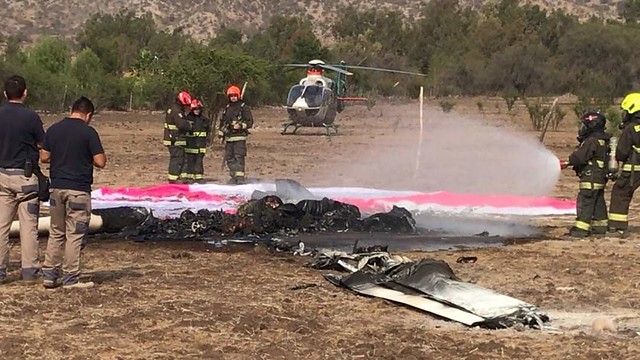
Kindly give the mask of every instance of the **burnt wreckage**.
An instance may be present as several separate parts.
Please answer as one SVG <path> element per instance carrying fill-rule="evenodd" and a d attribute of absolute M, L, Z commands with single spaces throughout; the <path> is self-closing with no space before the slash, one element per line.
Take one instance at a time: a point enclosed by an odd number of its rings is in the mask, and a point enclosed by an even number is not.
<path fill-rule="evenodd" d="M 323 232 L 344 232 L 348 231 L 371 232 L 416 233 L 416 223 L 411 213 L 406 209 L 394 206 L 389 212 L 378 213 L 363 218 L 357 206 L 325 198 L 318 200 L 303 200 L 296 203 L 285 203 L 277 195 L 267 195 L 259 199 L 250 200 L 240 205 L 235 214 L 204 209 L 194 212 L 190 210 L 183 211 L 178 218 L 160 219 L 155 217 L 146 209 L 122 207 L 118 208 L 97 209 L 92 212 L 102 217 L 103 222 L 102 233 L 118 233 L 130 238 L 145 240 L 164 239 L 196 240 L 219 235 L 237 235 L 241 236 L 274 234 L 293 235 L 300 233 Z"/>
<path fill-rule="evenodd" d="M 141 207 L 128 207 L 97 209 L 93 211 L 95 222 L 93 229 L 102 236 L 130 239 L 136 241 L 153 240 L 214 240 L 208 243 L 221 244 L 220 237 L 254 244 L 259 242 L 273 250 L 291 252 L 295 255 L 311 256 L 315 259 L 307 265 L 311 268 L 344 272 L 349 274 L 323 273 L 324 278 L 333 284 L 362 295 L 380 298 L 415 308 L 465 325 L 496 329 L 517 326 L 545 329 L 550 319 L 534 305 L 464 281 L 456 276 L 446 262 L 433 259 L 412 260 L 402 256 L 389 254 L 387 246 L 357 247 L 357 240 L 351 253 L 321 248 L 306 248 L 301 240 L 295 245 L 277 238 L 301 233 L 328 232 L 366 232 L 410 234 L 417 233 L 416 222 L 408 210 L 395 206 L 387 212 L 364 217 L 356 206 L 327 198 L 319 198 L 292 180 L 276 180 L 276 192 L 254 191 L 251 200 L 240 205 L 235 214 L 218 211 L 201 210 L 196 212 L 185 210 L 175 219 L 161 219 L 154 217 L 149 209 Z"/>
<path fill-rule="evenodd" d="M 534 305 L 523 301 L 465 281 L 457 277 L 449 265 L 444 261 L 428 258 L 415 261 L 399 255 L 392 255 L 383 248 L 359 250 L 349 254 L 344 252 L 328 250 L 322 250 L 315 253 L 314 259 L 308 266 L 316 269 L 346 271 L 350 274 L 341 275 L 330 273 L 323 274 L 324 278 L 333 284 L 350 290 L 358 294 L 387 300 L 415 308 L 437 316 L 471 326 L 494 329 L 522 326 L 538 329 L 551 329 L 546 323 L 551 320 Z"/>

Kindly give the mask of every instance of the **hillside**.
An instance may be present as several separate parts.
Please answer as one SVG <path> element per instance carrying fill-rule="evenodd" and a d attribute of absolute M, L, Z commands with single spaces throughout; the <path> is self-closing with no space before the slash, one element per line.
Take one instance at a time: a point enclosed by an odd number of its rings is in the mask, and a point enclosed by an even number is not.
<path fill-rule="evenodd" d="M 0 30 L 1 35 L 20 35 L 27 43 L 41 35 L 60 35 L 66 37 L 72 36 L 78 27 L 93 14 L 100 12 L 116 12 L 124 7 L 137 12 L 150 12 L 161 27 L 167 29 L 182 28 L 185 32 L 199 39 L 211 37 L 223 25 L 238 28 L 248 33 L 260 28 L 274 15 L 305 15 L 317 23 L 316 31 L 320 34 L 329 32 L 328 26 L 340 13 L 340 9 L 351 4 L 356 5 L 361 9 L 373 8 L 401 9 L 407 16 L 412 17 L 419 13 L 419 7 L 427 1 L 395 0 L 367 0 L 363 1 L 347 0 L 256 0 L 252 1 L 194 0 L 177 1 L 161 0 L 112 0 L 106 1 L 84 0 L 32 0 L 14 1 L 2 0 L 0 10 L 4 25 Z M 610 18 L 616 18 L 622 6 L 622 0 L 532 0 L 528 2 L 539 4 L 546 9 L 554 8 L 561 9 L 584 18 L 594 15 Z M 488 0 L 460 0 L 464 5 L 479 7 Z"/>

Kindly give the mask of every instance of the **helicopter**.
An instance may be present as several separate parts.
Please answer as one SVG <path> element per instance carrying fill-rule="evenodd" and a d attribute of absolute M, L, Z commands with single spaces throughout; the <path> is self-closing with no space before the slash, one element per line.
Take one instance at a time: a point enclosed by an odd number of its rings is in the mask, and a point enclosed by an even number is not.
<path fill-rule="evenodd" d="M 347 70 L 346 64 L 343 60 L 337 65 L 330 65 L 319 59 L 314 59 L 305 64 L 285 64 L 286 67 L 302 67 L 307 68 L 307 76 L 301 79 L 298 84 L 293 85 L 290 89 L 287 97 L 286 108 L 289 121 L 283 124 L 282 135 L 286 135 L 290 126 L 294 128 L 290 134 L 295 134 L 300 127 L 323 127 L 329 137 L 332 130 L 337 136 L 338 132 L 335 122 L 336 115 L 344 110 L 346 102 L 367 102 L 367 98 L 346 96 L 346 87 L 347 77 L 354 74 Z M 350 68 L 357 69 L 370 70 L 412 75 L 427 76 L 420 73 L 389 69 L 360 66 L 350 66 Z M 335 81 L 324 74 L 326 70 L 337 72 L 337 77 Z"/>

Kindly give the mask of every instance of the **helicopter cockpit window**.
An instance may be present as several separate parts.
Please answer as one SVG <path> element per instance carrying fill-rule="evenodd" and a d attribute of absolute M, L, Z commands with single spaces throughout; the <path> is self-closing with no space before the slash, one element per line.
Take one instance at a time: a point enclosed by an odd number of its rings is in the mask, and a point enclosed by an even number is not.
<path fill-rule="evenodd" d="M 305 86 L 303 85 L 296 85 L 291 88 L 287 99 L 287 106 L 292 106 L 295 102 L 302 94 L 304 90 Z"/>
<path fill-rule="evenodd" d="M 304 97 L 306 102 L 309 107 L 318 107 L 322 106 L 323 102 L 324 94 L 324 87 L 315 85 L 310 85 L 306 87 L 304 93 Z"/>

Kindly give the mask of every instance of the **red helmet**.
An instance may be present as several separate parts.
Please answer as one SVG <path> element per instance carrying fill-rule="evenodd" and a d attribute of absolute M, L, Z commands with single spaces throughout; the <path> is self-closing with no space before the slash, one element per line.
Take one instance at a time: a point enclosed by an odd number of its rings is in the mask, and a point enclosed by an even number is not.
<path fill-rule="evenodd" d="M 229 87 L 226 92 L 227 96 L 235 95 L 239 97 L 241 92 L 239 87 L 233 85 Z"/>
<path fill-rule="evenodd" d="M 198 110 L 203 108 L 203 105 L 201 101 L 196 99 L 194 99 L 191 101 L 190 108 L 192 110 Z"/>
<path fill-rule="evenodd" d="M 177 95 L 177 98 L 180 103 L 185 106 L 190 105 L 192 101 L 191 96 L 188 92 L 184 91 L 180 91 Z"/>

